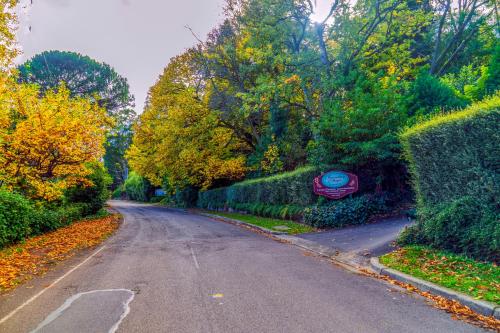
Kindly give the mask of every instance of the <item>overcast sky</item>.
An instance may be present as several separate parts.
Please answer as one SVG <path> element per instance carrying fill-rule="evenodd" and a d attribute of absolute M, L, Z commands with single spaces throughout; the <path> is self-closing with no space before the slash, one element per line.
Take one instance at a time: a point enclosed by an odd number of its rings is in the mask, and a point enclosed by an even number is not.
<path fill-rule="evenodd" d="M 223 19 L 222 12 L 223 0 L 41 0 L 33 0 L 33 6 L 28 0 L 21 3 L 18 39 L 23 52 L 23 57 L 17 61 L 24 61 L 45 50 L 64 50 L 78 52 L 113 66 L 119 74 L 127 78 L 136 100 L 136 110 L 141 113 L 149 87 L 154 84 L 171 57 L 179 54 L 197 42 L 184 26 L 189 25 L 195 32 L 203 37 Z"/>
<path fill-rule="evenodd" d="M 128 79 L 132 92 L 136 97 L 136 111 L 141 113 L 149 87 L 153 85 L 171 57 L 176 56 L 195 44 L 196 40 L 184 26 L 189 25 L 199 35 L 203 37 L 222 20 L 223 0 L 32 0 L 21 0 L 18 12 L 20 24 L 18 35 L 19 42 L 24 54 L 17 62 L 24 61 L 45 50 L 58 50 L 75 51 L 111 65 L 121 75 Z M 318 0 L 319 12 L 325 11 L 329 0 Z"/>

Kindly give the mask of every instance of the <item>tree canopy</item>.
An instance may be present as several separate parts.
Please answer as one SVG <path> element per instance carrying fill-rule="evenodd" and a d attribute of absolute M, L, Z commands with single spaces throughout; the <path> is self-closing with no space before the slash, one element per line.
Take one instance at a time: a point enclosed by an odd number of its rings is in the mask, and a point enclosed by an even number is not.
<path fill-rule="evenodd" d="M 83 97 L 97 100 L 98 104 L 106 109 L 109 115 L 115 119 L 115 125 L 108 134 L 106 145 L 106 153 L 104 157 L 105 164 L 114 180 L 114 187 L 125 182 L 128 172 L 128 165 L 124 155 L 131 142 L 131 126 L 136 116 L 133 108 L 134 97 L 130 94 L 127 80 L 121 76 L 108 64 L 99 62 L 87 56 L 72 52 L 58 51 L 45 51 L 33 57 L 19 67 L 19 81 L 23 83 L 37 84 L 42 94 L 55 89 L 63 82 L 71 97 Z"/>
<path fill-rule="evenodd" d="M 336 166 L 351 170 L 369 169 L 377 184 L 395 175 L 393 171 L 400 168 L 400 145 L 396 136 L 402 128 L 431 113 L 462 108 L 474 101 L 498 90 L 497 72 L 498 26 L 495 2 L 475 0 L 416 1 L 384 0 L 332 1 L 329 13 L 322 22 L 311 22 L 314 4 L 307 0 L 226 0 L 225 20 L 204 39 L 197 36 L 197 45 L 171 61 L 157 84 L 150 90 L 150 102 L 144 115 L 135 127 L 136 133 L 129 157 L 136 170 L 142 175 L 159 182 L 160 178 L 185 181 L 184 186 L 209 187 L 236 179 L 233 174 L 218 173 L 224 168 L 207 163 L 212 159 L 240 159 L 246 178 L 293 169 L 301 165 Z M 223 147 L 207 143 L 220 135 L 215 133 L 224 133 Z M 201 169 L 185 161 L 205 161 Z M 195 178 L 183 173 L 204 169 Z M 164 166 L 153 167 L 155 160 L 161 160 Z M 200 124 L 210 127 L 198 132 Z"/>

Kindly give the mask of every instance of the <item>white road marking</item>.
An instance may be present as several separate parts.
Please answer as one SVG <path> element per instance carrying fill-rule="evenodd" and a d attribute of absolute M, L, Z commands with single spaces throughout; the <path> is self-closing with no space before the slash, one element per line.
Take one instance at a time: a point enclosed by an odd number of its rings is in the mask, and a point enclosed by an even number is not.
<path fill-rule="evenodd" d="M 199 264 L 197 260 L 196 256 L 192 247 L 190 247 L 192 257 L 194 261 L 195 265 L 195 266 L 199 271 L 200 267 Z"/>
<path fill-rule="evenodd" d="M 134 292 L 130 290 L 126 289 L 106 289 L 104 290 L 96 290 L 92 291 L 84 292 L 74 295 L 66 300 L 62 306 L 61 306 L 53 312 L 41 323 L 31 333 L 35 333 L 58 318 L 64 311 L 70 307 L 72 303 L 82 296 L 85 295 L 102 292 L 110 292 L 123 291 L 129 293 L 130 297 L 123 303 L 123 312 L 119 319 L 110 329 L 107 333 L 114 333 L 118 328 L 120 324 L 130 311 L 129 305 L 135 296 Z"/>
<path fill-rule="evenodd" d="M 87 258 L 82 262 L 57 279 L 48 286 L 26 301 L 11 312 L 0 320 L 0 324 L 5 322 L 26 306 L 30 304 L 48 290 L 53 287 L 59 282 L 83 265 L 103 250 L 107 246 L 103 246 Z"/>

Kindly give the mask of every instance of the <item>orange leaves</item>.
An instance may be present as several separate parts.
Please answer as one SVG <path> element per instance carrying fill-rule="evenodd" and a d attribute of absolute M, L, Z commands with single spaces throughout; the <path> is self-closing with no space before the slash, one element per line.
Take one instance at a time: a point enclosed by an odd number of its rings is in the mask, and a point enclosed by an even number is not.
<path fill-rule="evenodd" d="M 28 279 L 34 275 L 42 274 L 48 270 L 50 264 L 70 257 L 74 254 L 76 250 L 91 247 L 100 243 L 112 233 L 118 226 L 118 216 L 114 215 L 103 218 L 79 222 L 53 232 L 31 238 L 20 244 L 12 246 L 0 251 L 0 290 L 7 290 Z"/>
<path fill-rule="evenodd" d="M 104 110 L 89 100 L 81 98 L 71 98 L 68 90 L 63 86 L 59 87 L 58 92 L 49 91 L 44 97 L 40 98 L 36 87 L 11 83 L 11 89 L 5 90 L 1 96 L 9 105 L 1 123 L 0 134 L 0 167 L 3 171 L 0 175 L 0 181 L 10 187 L 20 189 L 32 198 L 50 200 L 59 199 L 65 189 L 83 182 L 90 171 L 84 164 L 97 161 L 103 156 L 105 135 L 107 128 L 111 123 Z"/>

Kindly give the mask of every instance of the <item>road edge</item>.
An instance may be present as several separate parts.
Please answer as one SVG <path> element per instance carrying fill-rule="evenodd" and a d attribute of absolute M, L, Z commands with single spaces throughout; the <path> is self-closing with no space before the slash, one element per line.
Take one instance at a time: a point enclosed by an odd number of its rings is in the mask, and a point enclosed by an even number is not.
<path fill-rule="evenodd" d="M 371 257 L 370 262 L 371 268 L 378 274 L 387 276 L 398 281 L 412 285 L 423 291 L 432 293 L 446 298 L 455 300 L 468 307 L 472 310 L 486 316 L 491 316 L 496 319 L 500 319 L 500 306 L 490 302 L 477 300 L 467 295 L 451 289 L 437 285 L 433 283 L 407 274 L 388 267 L 379 262 L 379 257 Z"/>

